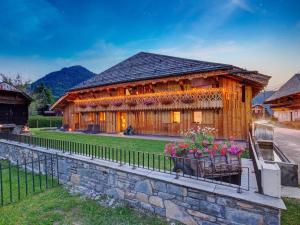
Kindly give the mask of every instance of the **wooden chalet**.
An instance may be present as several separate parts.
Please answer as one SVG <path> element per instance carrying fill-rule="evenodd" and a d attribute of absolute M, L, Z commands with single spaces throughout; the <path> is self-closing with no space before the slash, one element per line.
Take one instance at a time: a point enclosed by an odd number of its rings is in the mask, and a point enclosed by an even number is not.
<path fill-rule="evenodd" d="M 0 85 L 0 130 L 8 129 L 12 129 L 16 126 L 23 126 L 27 124 L 28 120 L 28 107 L 32 100 L 31 97 L 22 91 L 11 85 L 5 82 L 1 82 Z"/>
<path fill-rule="evenodd" d="M 300 74 L 295 74 L 292 78 L 287 81 L 283 86 L 264 102 L 270 105 L 274 112 L 274 116 L 278 119 L 279 122 L 290 121 L 300 121 Z"/>
<path fill-rule="evenodd" d="M 215 127 L 218 131 L 218 138 L 233 136 L 240 139 L 246 139 L 251 117 L 251 99 L 267 84 L 270 77 L 254 71 L 249 71 L 230 65 L 200 61 L 156 54 L 140 52 L 71 89 L 53 105 L 51 109 L 60 108 L 64 113 L 64 124 L 69 126 L 71 130 L 86 130 L 95 125 L 100 128 L 100 132 L 115 133 L 121 132 L 130 125 L 134 128 L 136 134 L 179 136 L 188 129 L 197 124 L 204 127 Z"/>
<path fill-rule="evenodd" d="M 252 105 L 252 116 L 256 118 L 263 118 L 264 114 L 264 105 L 262 104 L 254 104 L 256 105 Z"/>

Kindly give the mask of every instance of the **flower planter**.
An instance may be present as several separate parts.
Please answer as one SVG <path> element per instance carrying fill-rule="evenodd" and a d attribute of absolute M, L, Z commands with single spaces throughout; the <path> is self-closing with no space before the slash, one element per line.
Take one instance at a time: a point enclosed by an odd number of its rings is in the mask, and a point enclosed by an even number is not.
<path fill-rule="evenodd" d="M 147 99 L 143 99 L 143 104 L 147 106 L 150 106 L 156 103 L 155 99 L 149 98 L 145 98 Z"/>
<path fill-rule="evenodd" d="M 113 106 L 118 107 L 122 106 L 123 102 L 121 101 L 114 101 L 112 104 Z"/>
<path fill-rule="evenodd" d="M 217 154 L 211 157 L 212 162 L 213 160 L 214 171 L 217 173 L 222 173 L 227 170 L 228 163 L 227 158 L 225 155 L 219 154 Z"/>
<path fill-rule="evenodd" d="M 92 108 L 96 108 L 97 106 L 97 104 L 93 103 L 88 105 Z"/>
<path fill-rule="evenodd" d="M 101 107 L 106 108 L 110 105 L 109 104 L 108 102 L 101 102 L 100 105 Z"/>
<path fill-rule="evenodd" d="M 82 108 L 86 108 L 88 106 L 85 104 L 80 104 L 79 107 Z"/>
<path fill-rule="evenodd" d="M 230 166 L 230 170 L 233 171 L 240 171 L 241 169 L 241 161 L 240 157 L 236 154 L 227 153 L 226 155 L 227 161 L 227 162 Z"/>
<path fill-rule="evenodd" d="M 183 95 L 181 98 L 181 102 L 185 104 L 191 104 L 195 101 L 194 100 L 193 96 L 189 95 Z"/>
<path fill-rule="evenodd" d="M 128 100 L 126 103 L 128 106 L 133 107 L 137 105 L 137 101 L 135 100 Z"/>
<path fill-rule="evenodd" d="M 172 98 L 170 97 L 163 97 L 161 98 L 160 99 L 160 103 L 164 105 L 169 105 L 173 103 L 174 102 Z"/>
<path fill-rule="evenodd" d="M 241 171 L 242 173 L 240 155 L 245 150 L 232 139 L 226 140 L 222 143 L 216 142 L 213 135 L 210 134 L 211 129 L 198 127 L 186 132 L 185 137 L 187 138 L 186 142 L 172 143 L 168 143 L 165 147 L 165 154 L 170 156 L 172 158 L 174 165 L 173 172 L 182 172 L 183 174 L 212 179 L 224 182 L 227 182 L 240 185 L 241 179 Z"/>

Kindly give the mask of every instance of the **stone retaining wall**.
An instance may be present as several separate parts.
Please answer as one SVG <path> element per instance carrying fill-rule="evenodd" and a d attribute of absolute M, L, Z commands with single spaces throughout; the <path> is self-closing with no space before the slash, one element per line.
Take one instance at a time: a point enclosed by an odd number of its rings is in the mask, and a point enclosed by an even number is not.
<path fill-rule="evenodd" d="M 53 150 L 47 150 L 43 148 L 30 146 L 14 142 L 2 141 L 0 143 L 0 156 L 11 160 L 12 161 L 20 160 L 25 157 L 30 158 L 39 156 L 44 157 L 45 154 L 58 154 L 58 163 L 59 177 L 60 181 L 87 196 L 108 195 L 123 201 L 133 207 L 165 217 L 173 221 L 178 221 L 188 225 L 233 224 L 245 224 L 249 225 L 262 224 L 280 224 L 280 208 L 284 208 L 282 200 L 249 192 L 237 193 L 235 189 L 205 182 L 181 177 L 178 179 L 174 179 L 174 175 L 157 172 L 139 168 L 133 169 L 127 165 L 120 166 L 116 163 L 86 157 L 77 155 L 71 155 Z M 56 164 L 56 159 L 52 162 Z M 52 168 L 57 168 L 54 164 Z"/>

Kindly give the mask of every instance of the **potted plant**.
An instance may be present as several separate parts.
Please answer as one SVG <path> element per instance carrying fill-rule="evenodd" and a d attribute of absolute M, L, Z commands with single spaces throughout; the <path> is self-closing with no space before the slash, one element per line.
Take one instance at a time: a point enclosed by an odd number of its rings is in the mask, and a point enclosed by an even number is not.
<path fill-rule="evenodd" d="M 244 149 L 244 148 L 239 145 L 236 143 L 235 143 L 233 138 L 231 137 L 230 139 L 225 141 L 223 145 L 223 148 L 226 149 L 226 153 L 227 161 L 232 167 L 233 171 L 234 170 L 240 169 L 241 159 L 241 154 L 243 153 Z"/>

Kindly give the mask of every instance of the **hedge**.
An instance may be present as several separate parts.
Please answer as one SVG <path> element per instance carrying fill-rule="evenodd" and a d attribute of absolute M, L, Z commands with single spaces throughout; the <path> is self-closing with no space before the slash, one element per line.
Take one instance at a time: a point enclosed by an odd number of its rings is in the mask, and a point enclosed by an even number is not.
<path fill-rule="evenodd" d="M 35 128 L 52 127 L 61 127 L 62 125 L 62 117 L 55 116 L 51 117 L 43 116 L 30 116 L 28 122 L 30 128 Z"/>

